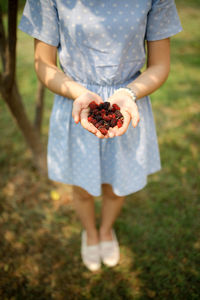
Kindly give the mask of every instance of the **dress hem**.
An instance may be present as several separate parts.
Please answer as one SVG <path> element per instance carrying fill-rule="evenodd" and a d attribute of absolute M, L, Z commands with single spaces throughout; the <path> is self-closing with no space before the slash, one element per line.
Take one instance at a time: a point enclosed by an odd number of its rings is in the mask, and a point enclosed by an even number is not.
<path fill-rule="evenodd" d="M 100 184 L 109 184 L 112 186 L 113 190 L 113 192 L 118 196 L 123 197 L 130 195 L 139 191 L 143 189 L 148 183 L 148 176 L 160 171 L 161 170 L 161 166 L 160 168 L 153 170 L 149 171 L 147 175 L 146 176 L 145 180 L 140 183 L 137 188 L 129 192 L 125 193 L 118 193 L 116 190 L 116 189 L 111 182 L 103 182 Z M 94 197 L 98 197 L 102 195 L 102 193 L 98 193 L 96 194 L 89 191 L 89 189 L 87 190 L 83 185 L 79 184 L 77 184 L 69 180 L 70 181 L 67 181 L 60 179 L 54 177 L 50 175 L 48 175 L 48 178 L 53 181 L 58 182 L 65 184 L 77 186 L 82 188 L 86 191 L 91 195 Z"/>

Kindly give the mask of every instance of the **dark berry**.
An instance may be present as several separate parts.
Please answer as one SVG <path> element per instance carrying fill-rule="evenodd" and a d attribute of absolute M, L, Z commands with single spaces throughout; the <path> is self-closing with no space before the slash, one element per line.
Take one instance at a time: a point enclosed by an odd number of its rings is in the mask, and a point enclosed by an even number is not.
<path fill-rule="evenodd" d="M 117 124 L 117 120 L 115 119 L 111 119 L 110 124 L 111 127 L 115 127 Z"/>
<path fill-rule="evenodd" d="M 101 110 L 99 110 L 96 114 L 96 115 L 100 115 L 101 117 Z"/>
<path fill-rule="evenodd" d="M 99 104 L 99 110 L 105 109 L 104 108 L 104 103 L 100 103 L 102 104 Z"/>
<path fill-rule="evenodd" d="M 94 101 L 92 101 L 89 105 L 90 110 L 88 116 L 88 121 L 91 123 L 102 132 L 102 134 L 106 135 L 110 127 L 115 127 L 116 125 L 120 128 L 123 124 L 123 116 L 120 111 L 120 107 L 116 104 L 113 104 L 111 109 L 110 107 L 110 103 L 106 102 L 102 103 L 99 105 Z"/>
<path fill-rule="evenodd" d="M 102 117 L 101 115 L 97 115 L 96 117 L 95 115 L 95 119 L 98 121 L 99 121 L 103 118 Z"/>
<path fill-rule="evenodd" d="M 123 117 L 123 116 L 119 110 L 116 110 L 115 113 L 116 118 L 119 119 L 122 117 Z"/>
<path fill-rule="evenodd" d="M 103 103 L 103 108 L 106 110 L 108 110 L 110 106 L 110 102 L 107 102 L 107 101 Z"/>
<path fill-rule="evenodd" d="M 108 130 L 110 126 L 109 123 L 105 122 L 104 123 L 104 127 Z"/>
<path fill-rule="evenodd" d="M 93 113 L 95 115 L 97 115 L 99 111 L 98 109 L 94 109 L 94 110 L 90 112 Z"/>
<path fill-rule="evenodd" d="M 97 123 L 97 120 L 93 118 L 90 122 L 94 125 Z"/>

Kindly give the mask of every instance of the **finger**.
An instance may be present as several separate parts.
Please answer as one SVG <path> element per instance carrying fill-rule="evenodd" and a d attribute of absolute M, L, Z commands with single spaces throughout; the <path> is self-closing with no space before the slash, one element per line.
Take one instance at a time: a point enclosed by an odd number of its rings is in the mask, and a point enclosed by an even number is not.
<path fill-rule="evenodd" d="M 95 134 L 98 138 L 102 139 L 106 137 L 104 136 L 98 129 L 96 134 Z"/>
<path fill-rule="evenodd" d="M 95 96 L 97 97 L 93 100 L 98 104 L 104 103 L 103 99 L 98 95 Z"/>
<path fill-rule="evenodd" d="M 72 116 L 75 122 L 75 123 L 79 123 L 80 119 L 81 106 L 78 102 L 74 101 L 73 106 L 72 112 Z"/>
<path fill-rule="evenodd" d="M 137 105 L 136 106 L 134 110 L 133 110 L 131 114 L 132 122 L 132 126 L 135 128 L 137 125 L 140 119 L 139 117 L 139 113 Z"/>
<path fill-rule="evenodd" d="M 81 124 L 83 127 L 85 129 L 96 135 L 97 137 L 102 139 L 103 138 L 105 137 L 92 123 L 88 122 L 88 109 L 87 111 L 86 109 L 81 112 Z"/>
<path fill-rule="evenodd" d="M 130 114 L 124 111 L 122 111 L 122 113 L 124 117 L 123 123 L 122 127 L 118 128 L 116 125 L 115 129 L 116 127 L 115 131 L 116 129 L 116 136 L 120 136 L 124 134 L 127 130 L 131 119 Z"/>
<path fill-rule="evenodd" d="M 112 127 L 114 128 L 110 127 L 108 131 L 108 137 L 110 138 L 114 138 L 112 137 L 116 136 L 117 130 L 119 128 L 115 127 Z"/>
<path fill-rule="evenodd" d="M 83 128 L 96 135 L 97 137 L 102 139 L 106 137 L 92 124 L 93 123 L 88 122 L 88 115 L 89 109 L 85 109 L 81 111 L 81 124 L 83 127 Z"/>

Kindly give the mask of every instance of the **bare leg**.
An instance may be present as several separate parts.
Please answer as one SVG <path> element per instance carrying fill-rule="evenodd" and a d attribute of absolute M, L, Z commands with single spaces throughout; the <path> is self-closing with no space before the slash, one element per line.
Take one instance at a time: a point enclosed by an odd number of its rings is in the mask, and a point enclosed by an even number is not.
<path fill-rule="evenodd" d="M 101 241 L 107 241 L 112 240 L 112 237 L 111 230 L 114 223 L 121 210 L 125 197 L 120 197 L 114 194 L 111 185 L 107 184 L 103 184 L 102 186 L 103 194 L 102 208 L 101 215 L 101 223 L 99 232 Z"/>
<path fill-rule="evenodd" d="M 89 245 L 93 245 L 98 244 L 99 240 L 99 235 L 96 227 L 95 216 L 94 198 L 85 190 L 77 186 L 73 186 L 73 196 L 74 206 L 77 214 L 84 228 L 86 229 L 87 233 L 87 244 Z"/>

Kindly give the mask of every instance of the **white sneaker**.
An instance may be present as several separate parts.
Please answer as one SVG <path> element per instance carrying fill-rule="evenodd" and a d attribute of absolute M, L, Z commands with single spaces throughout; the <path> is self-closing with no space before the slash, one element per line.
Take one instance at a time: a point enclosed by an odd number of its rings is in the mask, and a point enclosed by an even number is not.
<path fill-rule="evenodd" d="M 83 230 L 81 240 L 82 238 L 81 250 L 81 254 L 83 262 L 90 271 L 95 271 L 99 269 L 100 269 L 101 265 L 100 253 L 99 244 L 95 245 L 87 245 L 87 234 L 86 230 Z"/>
<path fill-rule="evenodd" d="M 120 252 L 119 245 L 114 229 L 112 229 L 112 235 L 113 239 L 110 241 L 108 241 L 100 242 L 100 253 L 103 263 L 108 266 L 111 267 L 115 266 L 119 262 L 120 256 Z"/>

